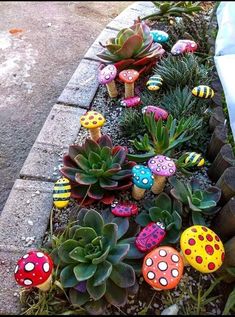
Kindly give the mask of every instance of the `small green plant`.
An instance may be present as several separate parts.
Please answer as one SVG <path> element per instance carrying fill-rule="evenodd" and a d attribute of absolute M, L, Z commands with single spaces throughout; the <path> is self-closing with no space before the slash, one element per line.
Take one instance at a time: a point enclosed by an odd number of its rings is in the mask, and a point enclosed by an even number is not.
<path fill-rule="evenodd" d="M 128 154 L 127 158 L 132 160 L 136 162 L 142 162 L 146 161 L 155 155 L 162 154 L 170 156 L 172 150 L 181 144 L 192 138 L 193 134 L 193 130 L 199 129 L 201 122 L 199 121 L 195 122 L 194 117 L 189 117 L 188 119 L 182 118 L 179 122 L 170 115 L 168 117 L 165 123 L 161 119 L 156 122 L 153 115 L 144 114 L 143 116 L 145 125 L 148 131 L 148 135 L 146 132 L 140 140 L 135 139 L 133 142 L 133 146 L 138 150 L 146 153 L 140 154 Z"/>
<path fill-rule="evenodd" d="M 232 292 L 229 295 L 226 302 L 224 309 L 222 313 L 222 315 L 229 315 L 230 311 L 231 312 L 235 313 L 235 287 Z"/>
<path fill-rule="evenodd" d="M 113 146 L 110 136 L 104 135 L 96 142 L 87 138 L 82 146 L 76 145 L 70 145 L 68 155 L 64 155 L 64 166 L 61 170 L 61 173 L 71 181 L 72 188 L 71 195 L 74 199 L 78 200 L 83 205 L 91 204 L 95 201 L 102 201 L 103 203 L 110 204 L 113 200 L 115 191 L 125 190 L 132 186 L 132 175 L 131 170 L 135 163 L 126 160 L 127 148 L 120 146 Z"/>
<path fill-rule="evenodd" d="M 184 210 L 188 215 L 191 211 L 192 221 L 193 225 L 206 225 L 206 222 L 203 216 L 211 216 L 218 212 L 219 208 L 220 207 L 216 207 L 219 200 L 221 196 L 221 191 L 217 186 L 212 186 L 205 190 L 200 189 L 200 184 L 198 180 L 194 178 L 188 183 L 184 183 L 176 178 L 177 177 L 173 176 L 168 179 L 169 183 L 174 187 L 171 189 L 171 193 L 174 198 L 182 202 L 185 207 Z"/>
<path fill-rule="evenodd" d="M 179 158 L 175 160 L 175 164 L 177 168 L 177 170 L 180 170 L 183 174 L 187 175 L 191 175 L 192 173 L 192 168 L 195 168 L 198 164 L 199 163 L 198 160 L 192 160 L 194 161 L 188 160 L 188 161 L 186 160 L 189 154 L 188 152 L 181 154 Z M 201 156 L 199 160 L 203 159 L 201 158 Z"/>
<path fill-rule="evenodd" d="M 143 135 L 146 131 L 145 124 L 144 126 L 143 116 L 141 110 L 137 109 L 127 109 L 129 108 L 125 109 L 121 117 L 119 124 L 122 135 L 129 138 L 134 138 L 138 136 L 139 135 Z"/>
<path fill-rule="evenodd" d="M 144 203 L 144 207 L 146 211 L 141 212 L 135 219 L 136 222 L 143 227 L 147 226 L 151 222 L 159 222 L 163 223 L 166 229 L 167 233 L 165 238 L 163 241 L 164 244 L 169 243 L 174 243 L 174 244 L 178 242 L 180 237 L 180 232 L 182 225 L 182 221 L 181 217 L 182 213 L 182 206 L 181 202 L 171 199 L 167 194 L 163 192 L 158 197 L 153 200 L 146 200 Z"/>

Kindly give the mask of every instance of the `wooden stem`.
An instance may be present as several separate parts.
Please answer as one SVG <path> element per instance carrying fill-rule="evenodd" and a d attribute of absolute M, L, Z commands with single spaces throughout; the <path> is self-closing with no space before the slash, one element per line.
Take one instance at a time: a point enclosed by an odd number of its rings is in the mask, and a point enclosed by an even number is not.
<path fill-rule="evenodd" d="M 135 200 L 139 200 L 143 198 L 144 196 L 144 194 L 146 190 L 138 187 L 135 185 L 133 185 L 132 192 L 132 196 Z"/>
<path fill-rule="evenodd" d="M 230 275 L 227 271 L 226 269 L 230 267 L 235 267 L 235 235 L 234 237 L 227 241 L 224 245 L 225 253 L 225 257 L 224 261 L 222 265 L 216 272 L 217 275 L 222 276 L 224 277 L 224 281 L 228 283 L 235 281 L 235 277 Z"/>
<path fill-rule="evenodd" d="M 214 131 L 215 128 L 220 124 L 224 124 L 225 120 L 225 118 L 222 107 L 217 107 L 215 108 L 214 108 L 211 116 L 210 117 L 209 123 L 210 131 Z"/>
<path fill-rule="evenodd" d="M 207 156 L 210 161 L 213 161 L 217 155 L 221 148 L 221 147 L 227 143 L 227 129 L 225 125 L 219 124 L 215 129 L 212 135 L 207 151 Z"/>
<path fill-rule="evenodd" d="M 118 93 L 115 82 L 113 79 L 111 82 L 106 84 L 107 89 L 110 97 L 112 98 L 116 98 L 118 94 Z"/>
<path fill-rule="evenodd" d="M 216 157 L 211 166 L 208 170 L 208 175 L 212 180 L 216 182 L 227 168 L 231 167 L 235 165 L 235 160 L 232 148 L 230 144 L 226 144 L 222 146 L 219 152 Z"/>
<path fill-rule="evenodd" d="M 216 184 L 216 186 L 220 187 L 222 192 L 221 200 L 222 204 L 226 204 L 234 195 L 235 197 L 235 167 L 230 167 L 226 169 L 219 179 Z"/>
<path fill-rule="evenodd" d="M 37 286 L 37 288 L 41 289 L 40 290 L 45 292 L 49 290 L 51 286 L 52 282 L 52 273 L 47 280 L 43 283 Z"/>
<path fill-rule="evenodd" d="M 125 98 L 129 98 L 134 96 L 134 83 L 128 84 L 130 83 L 125 83 Z"/>
<path fill-rule="evenodd" d="M 101 136 L 101 128 L 99 127 L 95 128 L 90 129 L 90 135 L 92 140 L 97 141 Z"/>
<path fill-rule="evenodd" d="M 152 187 L 151 186 L 151 190 L 154 194 L 158 194 L 162 192 L 165 186 L 166 181 L 166 177 L 164 176 L 158 176 L 154 175 L 154 183 Z"/>

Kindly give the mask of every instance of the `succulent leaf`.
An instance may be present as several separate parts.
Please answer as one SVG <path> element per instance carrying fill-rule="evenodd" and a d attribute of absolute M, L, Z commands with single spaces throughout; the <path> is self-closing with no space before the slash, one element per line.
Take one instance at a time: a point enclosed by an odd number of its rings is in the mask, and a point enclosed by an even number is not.
<path fill-rule="evenodd" d="M 111 262 L 112 264 L 116 264 L 123 260 L 124 256 L 125 258 L 130 248 L 130 245 L 128 244 L 119 244 L 112 248 L 108 255 L 107 260 Z"/>
<path fill-rule="evenodd" d="M 108 261 L 104 261 L 104 262 L 98 265 L 97 268 L 97 269 L 93 277 L 94 279 L 94 286 L 98 286 L 104 283 L 109 277 L 112 271 L 112 264 Z"/>
<path fill-rule="evenodd" d="M 74 272 L 75 278 L 76 276 L 77 281 L 83 281 L 87 280 L 93 276 L 96 271 L 97 267 L 97 265 L 84 263 L 80 263 L 75 266 L 73 270 Z"/>
<path fill-rule="evenodd" d="M 124 305 L 127 301 L 127 289 L 123 288 L 121 288 L 114 283 L 113 281 L 109 279 L 106 283 L 106 290 L 105 297 L 109 304 L 116 306 L 120 306 Z"/>
<path fill-rule="evenodd" d="M 122 288 L 125 288 L 133 286 L 135 283 L 135 273 L 132 267 L 129 265 L 125 263 L 122 262 L 114 265 L 113 264 L 113 269 L 110 276 L 111 280 L 118 286 Z"/>
<path fill-rule="evenodd" d="M 74 265 L 69 265 L 65 267 L 61 270 L 60 277 L 61 284 L 62 284 L 64 288 L 70 288 L 76 286 L 78 282 L 75 275 L 73 271 Z"/>
<path fill-rule="evenodd" d="M 101 299 L 104 295 L 106 291 L 106 284 L 104 283 L 100 285 L 96 286 L 94 286 L 94 276 L 88 280 L 86 285 L 87 289 L 88 294 L 89 293 L 93 300 L 97 301 L 97 300 Z"/>
<path fill-rule="evenodd" d="M 69 297 L 73 306 L 75 307 L 79 307 L 83 305 L 89 301 L 90 297 L 88 293 L 82 293 L 73 288 L 72 287 L 69 291 Z"/>

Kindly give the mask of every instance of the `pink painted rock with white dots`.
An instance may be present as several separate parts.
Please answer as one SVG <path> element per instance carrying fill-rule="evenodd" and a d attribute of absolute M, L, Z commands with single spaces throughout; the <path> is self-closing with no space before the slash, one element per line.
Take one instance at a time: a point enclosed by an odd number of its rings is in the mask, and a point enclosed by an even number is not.
<path fill-rule="evenodd" d="M 179 55 L 185 53 L 192 53 L 196 51 L 197 50 L 197 46 L 196 42 L 195 42 L 191 40 L 178 40 L 173 46 L 171 50 L 171 53 L 174 55 Z"/>
<path fill-rule="evenodd" d="M 168 112 L 165 110 L 159 107 L 153 106 L 154 105 L 149 105 L 147 106 L 142 108 L 142 113 L 144 114 L 148 114 L 153 113 L 154 115 L 155 120 L 157 121 L 161 118 L 163 119 L 161 120 L 166 120 L 168 116 Z"/>
<path fill-rule="evenodd" d="M 128 217 L 139 214 L 138 213 L 138 206 L 134 203 L 132 203 L 128 201 L 119 202 L 115 200 L 111 206 L 111 211 L 115 216 L 124 217 Z"/>

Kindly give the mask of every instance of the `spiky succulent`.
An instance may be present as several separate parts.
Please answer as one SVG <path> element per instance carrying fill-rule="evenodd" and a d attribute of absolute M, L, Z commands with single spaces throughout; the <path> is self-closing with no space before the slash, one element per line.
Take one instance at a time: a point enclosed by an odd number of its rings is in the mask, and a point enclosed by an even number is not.
<path fill-rule="evenodd" d="M 64 166 L 61 170 L 61 173 L 71 181 L 72 190 L 71 191 L 71 196 L 79 201 L 83 205 L 87 205 L 96 201 L 101 201 L 106 204 L 111 204 L 115 197 L 115 191 L 126 190 L 132 186 L 132 175 L 131 170 L 135 163 L 126 160 L 127 148 L 120 146 L 113 146 L 110 136 L 104 135 L 96 142 L 90 139 L 86 139 L 82 146 L 76 145 L 71 145 L 69 148 L 68 155 L 64 155 Z"/>
<path fill-rule="evenodd" d="M 159 222 L 163 223 L 166 229 L 167 233 L 162 243 L 164 244 L 169 243 L 178 243 L 180 236 L 180 232 L 182 225 L 182 221 L 181 217 L 182 213 L 182 206 L 181 202 L 170 198 L 166 193 L 162 192 L 158 197 L 152 200 L 146 200 L 144 203 L 144 207 L 146 211 L 141 212 L 135 219 L 136 222 L 143 227 L 147 226 L 151 222 Z"/>
<path fill-rule="evenodd" d="M 163 55 L 165 51 L 159 43 L 153 43 L 153 38 L 150 33 L 150 29 L 145 23 L 138 18 L 131 27 L 120 30 L 115 38 L 110 38 L 105 44 L 99 43 L 105 49 L 96 55 L 105 62 L 112 62 L 117 68 L 120 71 L 131 66 L 131 67 L 137 69 L 141 73 L 149 69 L 156 64 L 157 59 Z"/>
<path fill-rule="evenodd" d="M 211 216 L 218 212 L 219 208 L 217 204 L 220 199 L 221 195 L 221 191 L 217 186 L 212 186 L 203 191 L 200 187 L 200 184 L 198 180 L 194 178 L 188 183 L 184 183 L 176 178 L 177 177 L 173 176 L 168 179 L 170 184 L 174 187 L 171 189 L 171 193 L 174 198 L 182 202 L 185 207 L 184 210 L 187 214 L 191 211 L 192 215 L 192 221 L 194 225 L 206 225 L 206 220 L 205 222 L 204 216 Z"/>
<path fill-rule="evenodd" d="M 89 314 L 101 314 L 108 303 L 117 306 L 125 305 L 129 294 L 134 294 L 138 289 L 138 285 L 136 281 L 136 267 L 138 267 L 137 271 L 140 272 L 141 266 L 141 258 L 145 255 L 136 249 L 134 241 L 133 232 L 130 233 L 128 218 L 115 217 L 109 210 L 104 210 L 101 214 L 94 210 L 81 209 L 78 215 L 76 224 L 72 225 L 68 225 L 61 237 L 52 242 L 53 249 L 51 253 L 55 264 L 58 267 L 56 279 L 59 280 L 65 290 L 68 294 L 71 302 L 74 307 L 82 307 L 86 309 Z M 132 263 L 138 263 L 134 270 Z"/>

